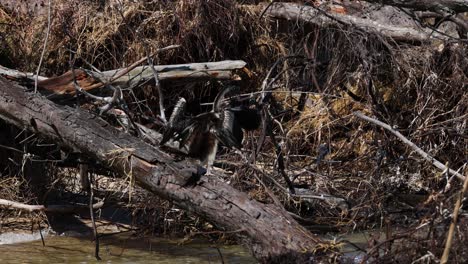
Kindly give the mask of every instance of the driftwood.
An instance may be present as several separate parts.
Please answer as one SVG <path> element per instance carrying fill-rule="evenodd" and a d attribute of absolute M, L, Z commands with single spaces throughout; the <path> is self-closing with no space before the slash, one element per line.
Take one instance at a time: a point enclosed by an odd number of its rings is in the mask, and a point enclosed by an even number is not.
<path fill-rule="evenodd" d="M 0 66 L 0 75 L 2 75 L 7 78 L 17 80 L 34 80 L 35 73 L 26 72 L 22 72 L 14 69 L 10 69 L 1 65 Z M 38 76 L 38 81 L 48 80 L 47 79 L 49 78 L 42 76 Z"/>
<path fill-rule="evenodd" d="M 170 200 L 175 204 L 206 219 L 220 228 L 248 237 L 254 256 L 265 263 L 273 260 L 286 259 L 292 263 L 311 257 L 319 243 L 318 239 L 295 221 L 284 209 L 272 204 L 263 204 L 249 198 L 247 194 L 238 191 L 214 176 L 202 176 L 195 186 L 185 186 L 186 181 L 197 172 L 197 167 L 187 161 L 174 161 L 171 156 L 162 151 L 158 147 L 148 144 L 137 138 L 119 131 L 97 116 L 86 111 L 65 106 L 59 106 L 46 99 L 42 95 L 29 93 L 22 87 L 7 81 L 0 76 L 0 118 L 19 127 L 25 128 L 52 140 L 63 147 L 79 151 L 90 158 L 99 161 L 109 168 L 121 174 L 133 177 L 140 186 L 163 198 Z"/>
<path fill-rule="evenodd" d="M 368 32 L 376 32 L 398 41 L 406 41 L 425 42 L 434 38 L 447 39 L 447 37 L 439 33 L 424 29 L 419 28 L 419 29 L 407 27 L 391 25 L 377 22 L 371 19 L 367 19 L 351 15 L 328 12 L 315 7 L 308 6 L 292 3 L 274 3 L 265 9 L 265 14 L 272 17 L 296 21 L 300 21 L 314 24 L 318 26 L 338 26 L 342 25 L 353 26 Z"/>
<path fill-rule="evenodd" d="M 158 74 L 158 80 L 205 79 L 236 79 L 237 77 L 232 71 L 242 69 L 247 64 L 243 61 L 239 60 L 231 61 L 228 60 L 224 61 L 199 63 L 168 65 L 159 65 L 154 67 Z M 75 70 L 75 75 L 78 85 L 86 91 L 90 91 L 99 88 L 108 83 L 119 86 L 130 87 L 137 84 L 154 78 L 151 67 L 147 66 L 138 66 L 118 78 L 114 78 L 122 71 L 122 69 L 106 71 L 99 73 L 82 70 Z M 69 71 L 60 76 L 49 78 L 39 77 L 38 88 L 61 95 L 68 94 L 74 94 L 75 90 L 72 73 Z M 13 79 L 28 79 L 32 81 L 35 75 L 31 73 L 24 73 L 4 67 L 0 66 L 0 74 Z"/>
<path fill-rule="evenodd" d="M 194 63 L 187 64 L 165 65 L 155 65 L 154 68 L 157 71 L 159 80 L 166 80 L 188 78 L 198 79 L 203 78 L 208 79 L 212 78 L 219 79 L 231 79 L 235 76 L 231 71 L 241 69 L 246 66 L 246 62 L 239 60 L 224 60 L 226 61 Z M 147 66 L 141 66 L 135 68 L 127 74 L 118 79 L 113 82 L 114 85 L 130 85 L 136 82 L 145 81 L 154 77 L 151 67 Z M 102 72 L 103 76 L 101 79 L 106 82 L 120 70 L 113 70 Z"/>
<path fill-rule="evenodd" d="M 4 199 L 0 199 L 0 206 L 4 207 L 9 208 L 19 209 L 31 212 L 40 211 L 54 213 L 67 213 L 80 211 L 84 210 L 89 209 L 89 205 L 46 205 L 48 206 L 40 205 L 33 205 L 21 203 Z M 104 203 L 105 202 L 101 201 L 100 202 L 93 204 L 92 207 L 95 210 L 103 207 Z"/>

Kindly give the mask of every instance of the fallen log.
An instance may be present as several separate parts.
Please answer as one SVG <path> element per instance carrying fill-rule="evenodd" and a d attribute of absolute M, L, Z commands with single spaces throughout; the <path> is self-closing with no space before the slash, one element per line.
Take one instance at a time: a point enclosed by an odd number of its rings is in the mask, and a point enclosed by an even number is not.
<path fill-rule="evenodd" d="M 270 6 L 266 7 L 265 14 L 275 18 L 285 19 L 295 21 L 300 21 L 313 24 L 321 27 L 326 26 L 335 26 L 346 25 L 355 27 L 368 32 L 374 32 L 393 39 L 397 41 L 418 42 L 426 42 L 435 39 L 447 39 L 447 37 L 439 33 L 424 29 L 418 29 L 409 27 L 397 26 L 380 23 L 371 19 L 367 19 L 351 15 L 337 13 L 327 12 L 316 7 L 306 6 L 293 3 L 275 3 Z"/>
<path fill-rule="evenodd" d="M 189 80 L 200 79 L 204 80 L 209 79 L 234 79 L 238 78 L 233 71 L 242 69 L 247 64 L 241 60 L 230 61 L 226 61 L 168 65 L 158 65 L 154 67 L 158 74 L 159 80 Z M 107 84 L 118 85 L 124 87 L 130 87 L 142 82 L 147 81 L 154 78 L 153 72 L 149 66 L 140 66 L 135 68 L 118 78 L 114 78 L 122 69 L 106 71 L 99 73 L 82 70 L 74 70 L 78 85 L 87 91 L 99 88 Z M 76 92 L 73 82 L 73 76 L 70 70 L 59 76 L 50 78 L 39 77 L 38 88 L 60 95 L 72 95 Z M 28 73 L 24 73 L 1 66 L 0 67 L 0 74 L 13 79 L 26 79 L 33 80 L 34 74 Z"/>
<path fill-rule="evenodd" d="M 263 204 L 249 198 L 247 194 L 240 192 L 214 176 L 203 176 L 195 186 L 185 186 L 186 181 L 197 172 L 197 167 L 187 161 L 174 161 L 171 156 L 161 150 L 156 146 L 150 145 L 137 138 L 119 131 L 97 116 L 83 110 L 54 104 L 41 95 L 26 92 L 24 87 L 11 83 L 0 76 L 0 118 L 19 127 L 27 129 L 50 139 L 63 147 L 77 150 L 122 175 L 132 176 L 140 186 L 163 198 L 170 200 L 175 204 L 204 218 L 223 230 L 236 231 L 239 236 L 247 237 L 254 256 L 261 261 L 270 263 L 286 260 L 291 263 L 301 263 L 312 258 L 317 251 L 320 241 L 292 218 L 284 209 L 272 204 Z"/>
<path fill-rule="evenodd" d="M 1 65 L 0 66 L 0 75 L 2 75 L 8 78 L 15 80 L 34 80 L 35 73 L 26 72 L 22 72 L 14 69 L 10 69 Z M 38 80 L 41 81 L 48 79 L 47 77 L 42 76 L 38 76 Z"/>
<path fill-rule="evenodd" d="M 457 13 L 468 12 L 468 1 L 460 0 L 425 0 L 411 1 L 389 0 L 365 0 L 368 2 L 380 4 L 389 5 L 405 8 L 409 8 L 415 10 L 419 10 L 424 11 L 428 10 L 437 12 L 442 11 L 452 11 Z"/>

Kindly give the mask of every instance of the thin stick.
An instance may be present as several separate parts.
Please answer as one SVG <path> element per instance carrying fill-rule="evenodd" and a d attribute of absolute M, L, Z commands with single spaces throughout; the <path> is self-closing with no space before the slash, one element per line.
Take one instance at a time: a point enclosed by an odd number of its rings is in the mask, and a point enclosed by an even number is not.
<path fill-rule="evenodd" d="M 263 187 L 267 193 L 273 201 L 278 207 L 282 208 L 283 206 L 279 200 L 274 194 L 266 185 L 257 175 L 256 173 L 253 173 L 254 176 L 259 182 Z M 249 163 L 249 166 L 253 166 L 257 167 L 256 166 L 255 164 L 250 165 Z M 286 192 L 287 194 L 287 191 Z"/>
<path fill-rule="evenodd" d="M 216 249 L 219 255 L 221 260 L 221 264 L 224 264 L 225 263 L 224 258 L 219 248 L 217 246 Z"/>
<path fill-rule="evenodd" d="M 95 257 L 97 260 L 101 260 L 100 256 L 99 255 L 99 238 L 97 229 L 94 216 L 93 201 L 94 195 L 93 190 L 92 177 L 90 173 L 88 173 L 89 189 L 89 206 L 91 221 L 92 221 L 93 231 L 95 243 Z"/>
<path fill-rule="evenodd" d="M 436 167 L 443 171 L 447 171 L 451 174 L 454 175 L 461 180 L 464 181 L 466 177 L 454 170 L 449 168 L 442 163 L 431 156 L 405 137 L 402 134 L 395 130 L 389 125 L 373 118 L 369 117 L 365 115 L 360 112 L 353 112 L 354 115 L 360 118 L 380 126 L 386 129 L 391 132 L 395 135 L 402 141 L 409 146 L 426 160 L 432 163 Z"/>
<path fill-rule="evenodd" d="M 153 73 L 155 81 L 155 86 L 157 90 L 159 99 L 160 116 L 161 120 L 165 123 L 167 123 L 166 117 L 165 115 L 165 111 L 163 103 L 163 96 L 161 87 L 157 71 L 156 70 L 154 67 L 154 65 L 152 57 L 148 55 L 147 60 L 150 67 Z"/>
<path fill-rule="evenodd" d="M 460 191 L 459 196 L 455 204 L 454 210 L 453 212 L 452 221 L 447 235 L 447 239 L 445 247 L 440 263 L 443 264 L 447 263 L 448 261 L 450 251 L 457 222 L 459 210 L 461 206 L 461 201 L 462 201 L 464 197 L 464 193 L 465 193 L 468 187 L 468 177 L 465 177 L 465 179 L 462 190 Z"/>
<path fill-rule="evenodd" d="M 40 220 L 38 220 L 38 224 L 39 232 L 41 239 L 43 247 L 45 247 L 45 242 L 42 232 L 40 222 Z"/>
<path fill-rule="evenodd" d="M 45 40 L 38 67 L 36 72 L 35 79 L 35 84 L 34 93 L 37 93 L 38 78 L 43 59 L 47 45 L 48 40 L 50 31 L 51 23 L 51 0 L 49 0 L 48 3 L 48 22 Z"/>

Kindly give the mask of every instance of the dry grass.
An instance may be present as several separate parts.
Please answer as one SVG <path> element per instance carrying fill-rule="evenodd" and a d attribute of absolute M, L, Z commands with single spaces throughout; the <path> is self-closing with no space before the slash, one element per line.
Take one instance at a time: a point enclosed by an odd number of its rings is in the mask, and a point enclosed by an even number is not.
<path fill-rule="evenodd" d="M 277 59 L 293 55 L 298 57 L 280 64 L 274 75 L 284 71 L 273 86 L 275 103 L 270 105 L 275 122 L 273 128 L 285 155 L 287 173 L 316 193 L 328 194 L 346 199 L 351 207 L 346 212 L 323 201 L 309 202 L 302 199 L 289 197 L 274 181 L 285 187 L 281 176 L 275 168 L 274 147 L 268 138 L 257 160 L 257 165 L 268 177 L 247 166 L 240 167 L 229 180 L 239 189 L 248 192 L 253 198 L 266 202 L 272 201 L 254 173 L 276 194 L 289 210 L 318 224 L 325 223 L 346 232 L 360 229 L 385 227 L 384 219 L 397 227 L 410 228 L 423 224 L 435 227 L 446 224 L 446 216 L 439 213 L 444 209 L 451 210 L 451 195 L 443 192 L 448 180 L 388 132 L 353 117 L 352 112 L 358 110 L 374 116 L 398 129 L 413 142 L 452 168 L 465 170 L 467 150 L 468 75 L 467 45 L 462 43 L 447 43 L 439 47 L 391 43 L 379 37 L 348 28 L 331 28 L 321 29 L 295 23 L 258 19 L 258 13 L 241 6 L 235 1 L 209 1 L 180 0 L 149 3 L 126 1 L 101 7 L 91 2 L 73 1 L 55 1 L 52 30 L 42 74 L 48 76 L 60 74 L 69 69 L 69 49 L 76 51 L 76 66 L 85 67 L 87 61 L 102 70 L 124 67 L 158 48 L 173 44 L 183 45 L 180 49 L 158 54 L 157 63 L 165 64 L 236 59 L 248 61 L 249 74 L 243 75 L 242 93 L 257 91 L 266 73 Z M 0 30 L 0 58 L 6 58 L 7 66 L 26 71 L 35 71 L 40 53 L 37 49 L 43 41 L 46 20 L 44 16 L 21 17 L 0 8 Z M 198 218 L 175 209 L 167 202 L 152 198 L 154 218 L 148 221 L 148 226 L 154 225 L 164 232 L 168 230 L 187 232 L 207 228 Z M 219 87 L 216 82 L 186 83 L 163 83 L 166 105 L 172 106 L 180 95 L 190 100 L 211 101 Z M 158 113 L 156 89 L 150 84 L 125 94 L 134 114 L 154 116 Z M 437 197 L 407 208 L 408 200 L 401 195 L 416 195 Z M 330 152 L 321 164 L 316 164 L 319 145 L 329 144 Z M 137 213 L 146 210 L 143 195 L 132 203 Z M 19 200 L 15 183 L 0 192 Z M 258 132 L 252 134 L 253 140 L 246 140 L 245 153 L 249 152 L 260 136 Z M 239 163 L 240 158 L 229 153 L 218 156 Z M 414 254 L 428 250 L 429 243 L 420 243 Z M 443 233 L 431 233 L 431 240 L 442 239 Z M 456 256 L 463 258 L 466 250 L 456 249 Z M 306 94 L 304 104 L 300 110 L 301 94 Z M 460 187 L 457 182 L 452 182 L 452 191 Z M 129 189 L 125 181 L 117 189 Z M 467 241 L 462 234 L 459 241 Z M 368 85 L 372 76 L 373 86 Z M 407 235 L 408 241 L 415 237 Z"/>

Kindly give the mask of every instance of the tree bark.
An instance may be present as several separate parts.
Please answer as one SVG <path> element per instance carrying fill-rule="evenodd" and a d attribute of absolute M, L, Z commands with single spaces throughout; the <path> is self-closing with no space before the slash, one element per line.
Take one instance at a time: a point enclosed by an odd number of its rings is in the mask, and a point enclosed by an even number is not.
<path fill-rule="evenodd" d="M 186 187 L 185 183 L 197 170 L 195 166 L 186 161 L 174 161 L 171 156 L 161 151 L 158 147 L 150 145 L 137 138 L 119 131 L 97 116 L 80 109 L 56 105 L 39 94 L 27 93 L 23 87 L 10 83 L 0 76 L 0 118 L 19 127 L 25 128 L 53 140 L 62 146 L 76 150 L 100 162 L 109 168 L 123 175 L 131 175 L 139 185 L 157 195 L 173 202 L 179 206 L 204 218 L 221 228 L 232 231 L 238 231 L 239 236 L 248 236 L 253 254 L 261 261 L 269 263 L 280 260 L 287 260 L 293 263 L 311 258 L 318 244 L 319 240 L 296 222 L 284 209 L 271 204 L 263 204 L 251 199 L 244 193 L 238 191 L 214 176 L 203 176 L 195 186 Z"/>

